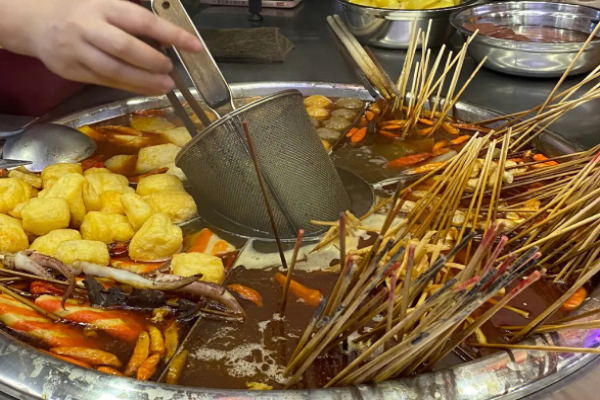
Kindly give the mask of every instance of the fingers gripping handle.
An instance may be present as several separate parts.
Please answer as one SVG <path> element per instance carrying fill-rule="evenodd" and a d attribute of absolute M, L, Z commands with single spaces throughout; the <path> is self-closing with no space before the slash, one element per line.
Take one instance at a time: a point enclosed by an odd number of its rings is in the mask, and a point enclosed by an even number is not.
<path fill-rule="evenodd" d="M 196 28 L 193 24 L 180 0 L 152 0 L 152 8 L 155 14 L 184 29 L 198 37 L 202 44 L 202 50 L 195 53 L 180 51 L 175 47 L 174 49 L 177 55 L 184 66 L 195 87 L 202 97 L 205 103 L 212 109 L 231 104 L 231 92 L 224 78 Z"/>

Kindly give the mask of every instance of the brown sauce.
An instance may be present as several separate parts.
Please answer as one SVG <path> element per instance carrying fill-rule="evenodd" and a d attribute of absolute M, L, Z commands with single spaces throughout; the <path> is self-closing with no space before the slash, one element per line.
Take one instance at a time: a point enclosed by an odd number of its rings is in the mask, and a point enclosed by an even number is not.
<path fill-rule="evenodd" d="M 243 267 L 237 267 L 229 272 L 227 284 L 238 283 L 249 287 L 261 293 L 264 306 L 260 307 L 246 300 L 240 300 L 247 314 L 244 322 L 227 322 L 204 319 L 199 322 L 187 340 L 186 347 L 190 355 L 179 384 L 186 386 L 218 388 L 247 389 L 246 382 L 260 382 L 278 388 L 284 388 L 285 382 L 282 373 L 286 365 L 315 310 L 290 293 L 284 315 L 279 314 L 278 306 L 283 289 L 274 279 L 276 269 L 256 270 L 249 270 Z M 352 359 L 340 352 L 333 352 L 324 357 L 317 357 L 296 388 L 312 388 L 321 387 L 345 366 Z M 294 271 L 294 279 L 308 287 L 320 290 L 326 298 L 330 293 L 337 279 L 337 275 L 325 272 L 312 272 Z"/>
<path fill-rule="evenodd" d="M 544 26 L 512 26 L 496 25 L 489 23 L 465 23 L 464 28 L 471 31 L 479 30 L 479 34 L 496 38 L 510 40 L 528 42 L 553 43 L 574 43 L 586 41 L 589 35 L 583 32 Z"/>

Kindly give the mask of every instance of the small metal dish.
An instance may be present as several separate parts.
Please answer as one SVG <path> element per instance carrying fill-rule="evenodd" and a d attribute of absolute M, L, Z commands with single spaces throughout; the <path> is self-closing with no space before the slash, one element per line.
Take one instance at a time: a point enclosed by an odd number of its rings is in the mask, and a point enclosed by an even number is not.
<path fill-rule="evenodd" d="M 453 13 L 450 20 L 452 25 L 458 30 L 465 39 L 472 35 L 472 31 L 465 28 L 465 24 L 480 23 L 488 23 L 499 26 L 508 26 L 517 33 L 521 33 L 524 27 L 549 27 L 554 29 L 556 33 L 568 37 L 576 33 L 590 35 L 600 19 L 600 10 L 587 6 L 539 1 L 510 1 L 471 6 Z M 560 42 L 556 43 L 519 41 L 492 37 L 478 34 L 467 48 L 471 56 L 478 61 L 488 56 L 484 66 L 497 71 L 509 74 L 530 77 L 559 77 L 565 72 L 581 48 L 584 42 Z M 592 40 L 575 63 L 569 75 L 575 75 L 591 71 L 600 61 L 600 36 Z"/>
<path fill-rule="evenodd" d="M 432 21 L 428 47 L 434 47 L 440 46 L 451 37 L 454 32 L 449 20 L 451 14 L 479 1 L 477 0 L 466 0 L 458 6 L 434 9 L 410 10 L 375 8 L 352 3 L 346 0 L 338 0 L 344 10 L 349 29 L 359 41 L 365 44 L 379 47 L 395 49 L 405 49 L 409 46 L 413 25 L 426 32 L 430 20 Z"/>

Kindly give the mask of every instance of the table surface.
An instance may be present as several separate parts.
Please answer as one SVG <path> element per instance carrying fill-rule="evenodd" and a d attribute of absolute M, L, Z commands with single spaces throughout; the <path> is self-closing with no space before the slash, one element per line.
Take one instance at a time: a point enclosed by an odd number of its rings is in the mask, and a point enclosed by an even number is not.
<path fill-rule="evenodd" d="M 289 10 L 263 9 L 264 21 L 258 23 L 248 21 L 246 8 L 216 6 L 212 7 L 200 6 L 198 0 L 183 0 L 198 27 L 206 28 L 249 28 L 259 26 L 273 26 L 281 28 L 281 33 L 293 42 L 295 47 L 284 63 L 270 64 L 249 64 L 221 63 L 220 68 L 229 83 L 267 81 L 317 81 L 343 83 L 360 83 L 354 72 L 339 51 L 325 21 L 325 17 L 334 13 L 342 14 L 341 9 L 334 0 L 305 0 L 299 7 Z M 543 102 L 557 83 L 558 79 L 533 79 L 505 75 L 483 68 L 476 76 L 460 98 L 505 113 L 509 113 L 531 108 Z M 600 99 L 586 103 L 572 111 L 550 128 L 582 146 L 591 147 L 598 143 L 598 128 L 600 124 Z M 593 398 L 593 375 L 600 373 L 600 361 L 593 363 L 574 377 L 566 379 L 531 397 L 531 400 L 546 399 L 556 400 Z M 95 87 L 88 87 L 56 108 L 48 117 L 53 117 L 130 96 L 125 92 Z M 373 49 L 377 58 L 393 79 L 397 78 L 406 52 L 380 49 Z M 470 58 L 465 61 L 461 77 L 463 82 L 471 73 L 476 63 Z M 461 37 L 455 36 L 448 45 L 455 49 L 462 45 Z M 567 78 L 563 84 L 565 88 L 578 83 L 581 77 Z"/>

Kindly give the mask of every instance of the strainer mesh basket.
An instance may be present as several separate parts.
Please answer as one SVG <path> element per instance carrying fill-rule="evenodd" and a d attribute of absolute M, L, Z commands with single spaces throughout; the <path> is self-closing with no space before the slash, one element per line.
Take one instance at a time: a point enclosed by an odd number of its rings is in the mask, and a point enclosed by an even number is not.
<path fill-rule="evenodd" d="M 322 232 L 322 227 L 311 224 L 310 220 L 336 221 L 341 211 L 349 210 L 351 201 L 305 110 L 302 94 L 294 89 L 265 97 L 227 115 L 209 127 L 187 144 L 177 157 L 176 165 L 183 170 L 191 185 L 190 192 L 198 204 L 208 205 L 227 218 L 237 223 L 262 232 L 271 233 L 271 226 L 253 163 L 247 145 L 241 121 L 246 121 L 255 147 L 261 170 L 270 193 L 270 198 L 279 232 L 284 238 L 294 238 L 301 227 L 309 235 Z"/>

